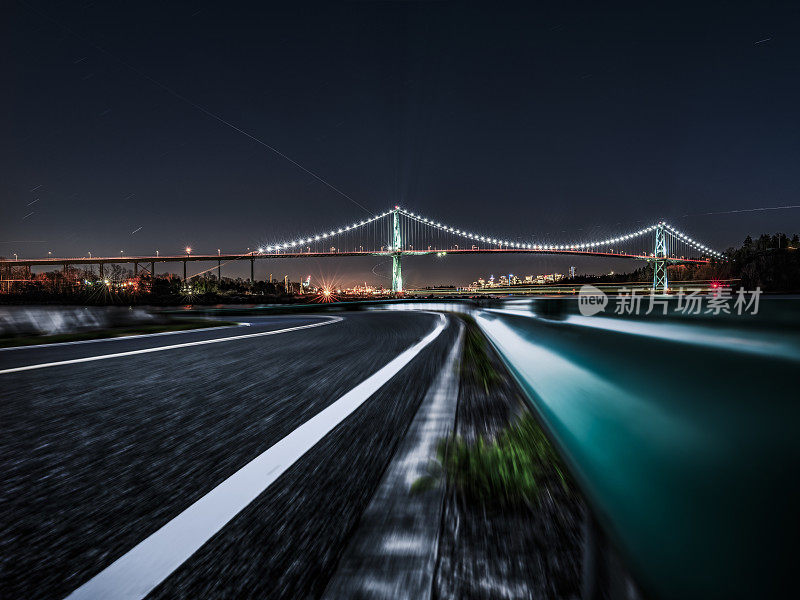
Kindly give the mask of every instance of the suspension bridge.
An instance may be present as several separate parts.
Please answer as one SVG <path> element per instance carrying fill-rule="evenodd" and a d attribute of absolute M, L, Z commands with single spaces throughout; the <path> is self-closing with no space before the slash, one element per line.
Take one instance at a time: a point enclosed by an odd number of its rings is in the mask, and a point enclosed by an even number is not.
<path fill-rule="evenodd" d="M 231 261 L 249 260 L 253 281 L 255 260 L 277 258 L 311 258 L 365 256 L 363 255 L 392 257 L 392 292 L 403 293 L 402 257 L 412 255 L 451 254 L 532 254 L 609 257 L 647 261 L 654 265 L 653 291 L 664 292 L 668 290 L 667 264 L 700 264 L 724 258 L 721 254 L 663 221 L 603 239 L 586 239 L 554 242 L 549 240 L 513 240 L 506 237 L 481 234 L 432 219 L 396 206 L 390 210 L 350 224 L 290 240 L 277 241 L 244 253 L 192 254 L 190 247 L 178 255 L 87 257 L 68 258 L 60 257 L 6 260 L 1 263 L 10 280 L 10 268 L 50 265 L 69 266 L 82 264 L 99 265 L 101 278 L 105 264 L 133 264 L 136 273 L 141 266 L 155 275 L 156 263 L 182 262 L 185 280 L 188 262 L 216 262 L 220 279 L 222 265 Z"/>

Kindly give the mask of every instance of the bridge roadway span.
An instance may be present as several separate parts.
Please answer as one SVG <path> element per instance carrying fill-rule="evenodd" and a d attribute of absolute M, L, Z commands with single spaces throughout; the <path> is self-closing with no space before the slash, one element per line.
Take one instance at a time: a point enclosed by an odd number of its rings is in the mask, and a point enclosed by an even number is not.
<path fill-rule="evenodd" d="M 281 258 L 323 258 L 369 256 L 391 256 L 398 253 L 388 251 L 348 251 L 344 252 L 274 252 L 235 254 L 202 254 L 178 255 L 99 257 L 52 257 L 31 259 L 5 260 L 0 261 L 0 267 L 16 267 L 115 264 L 136 264 L 183 262 L 220 262 L 224 263 L 241 260 L 259 260 Z M 424 256 L 443 252 L 454 255 L 493 254 L 571 255 L 646 260 L 653 260 L 653 255 L 641 254 L 577 250 L 556 250 L 509 248 L 483 249 L 451 249 L 443 248 L 427 250 L 403 250 L 400 254 L 404 256 Z M 666 257 L 667 262 L 680 263 L 709 263 L 708 259 L 702 258 Z"/>

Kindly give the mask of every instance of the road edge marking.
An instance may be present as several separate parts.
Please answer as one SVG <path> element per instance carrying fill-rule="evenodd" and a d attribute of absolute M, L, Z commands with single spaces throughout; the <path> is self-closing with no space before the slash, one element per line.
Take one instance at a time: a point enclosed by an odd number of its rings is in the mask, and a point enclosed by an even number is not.
<path fill-rule="evenodd" d="M 155 347 L 74 359 L 29 365 L 0 370 L 0 375 L 39 369 L 122 357 L 170 350 L 202 345 L 273 335 L 328 325 L 341 321 L 343 317 L 325 316 L 329 320 L 309 324 L 276 330 L 218 338 Z"/>

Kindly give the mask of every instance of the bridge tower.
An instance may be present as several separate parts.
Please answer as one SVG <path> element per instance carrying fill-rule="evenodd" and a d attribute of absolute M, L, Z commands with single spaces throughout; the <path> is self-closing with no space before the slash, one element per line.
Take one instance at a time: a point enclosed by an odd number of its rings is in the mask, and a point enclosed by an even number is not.
<path fill-rule="evenodd" d="M 654 268 L 653 291 L 660 291 L 666 294 L 668 289 L 667 259 L 664 222 L 659 222 L 656 227 L 655 231 Z"/>
<path fill-rule="evenodd" d="M 392 228 L 393 226 L 392 244 L 391 248 L 393 252 L 392 257 L 392 292 L 397 293 L 402 293 L 403 287 L 401 265 L 401 259 L 402 243 L 400 230 L 399 211 L 396 207 L 393 214 Z"/>

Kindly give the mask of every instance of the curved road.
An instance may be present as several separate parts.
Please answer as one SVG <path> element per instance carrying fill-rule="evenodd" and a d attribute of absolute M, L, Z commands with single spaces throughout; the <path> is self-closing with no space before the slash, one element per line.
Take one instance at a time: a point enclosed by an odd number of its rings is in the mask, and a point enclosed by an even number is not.
<path fill-rule="evenodd" d="M 372 495 L 387 464 L 453 342 L 456 329 L 445 317 L 433 314 L 377 312 L 336 316 L 247 317 L 248 326 L 0 351 L 0 419 L 5 429 L 0 447 L 0 513 L 5 531 L 0 537 L 0 569 L 5 598 L 95 597 L 103 579 L 121 576 L 120 586 L 130 598 L 303 597 L 321 594 L 349 533 Z M 129 572 L 151 552 L 174 553 L 176 565 L 155 589 Z M 259 467 L 274 480 L 257 489 L 242 510 L 227 505 L 226 487 L 235 486 L 235 497 L 254 480 L 247 469 Z M 303 453 L 296 461 L 274 455 L 279 441 L 291 435 L 285 445 Z M 181 539 L 197 534 L 199 550 L 181 548 Z M 222 528 L 208 531 L 208 511 L 212 511 Z M 179 525 L 192 534 L 170 539 Z"/>

